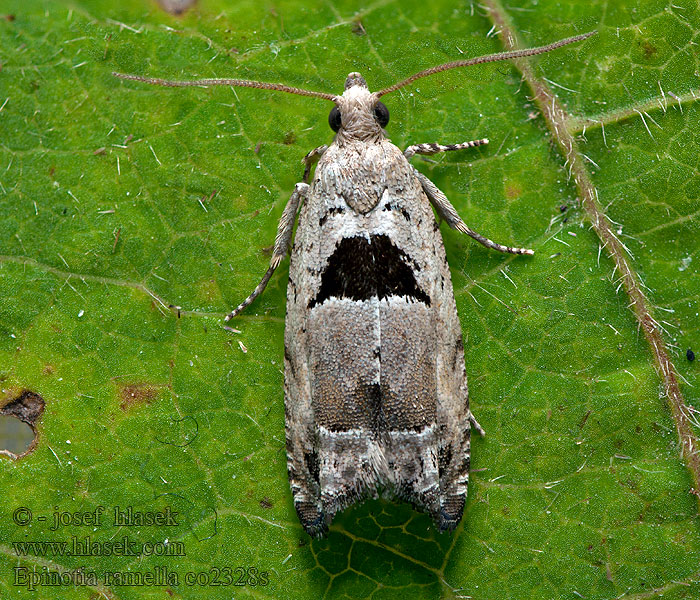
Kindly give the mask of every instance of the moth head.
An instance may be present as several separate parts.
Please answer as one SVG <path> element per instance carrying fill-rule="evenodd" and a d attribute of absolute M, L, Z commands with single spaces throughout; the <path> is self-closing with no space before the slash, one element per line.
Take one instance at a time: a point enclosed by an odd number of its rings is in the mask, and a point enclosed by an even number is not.
<path fill-rule="evenodd" d="M 329 124 L 332 130 L 336 132 L 338 141 L 354 139 L 365 141 L 376 141 L 385 137 L 384 130 L 389 121 L 389 112 L 387 108 L 379 99 L 378 95 L 369 91 L 366 81 L 359 73 L 355 72 L 349 74 L 345 82 L 345 90 L 343 94 L 334 98 L 335 105 L 329 113 Z"/>

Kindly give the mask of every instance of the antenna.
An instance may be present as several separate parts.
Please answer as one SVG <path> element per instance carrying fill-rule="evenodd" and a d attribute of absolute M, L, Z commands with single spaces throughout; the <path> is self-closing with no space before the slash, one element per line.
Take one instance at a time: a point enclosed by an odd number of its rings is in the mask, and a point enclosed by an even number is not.
<path fill-rule="evenodd" d="M 379 97 L 397 90 L 407 85 L 420 78 L 424 77 L 453 68 L 469 66 L 484 63 L 506 60 L 515 58 L 531 56 L 544 53 L 549 52 L 563 46 L 583 40 L 596 34 L 598 32 L 594 31 L 567 38 L 544 46 L 528 49 L 511 51 L 487 55 L 464 60 L 450 62 L 423 70 L 389 87 L 375 93 Z"/>
<path fill-rule="evenodd" d="M 122 79 L 138 81 L 154 85 L 169 87 L 209 86 L 220 85 L 238 87 L 245 87 L 275 90 L 303 96 L 315 97 L 327 100 L 334 101 L 336 96 L 335 95 L 292 87 L 280 84 L 238 79 L 204 79 L 184 81 L 168 80 L 156 78 L 152 78 L 115 72 L 111 75 Z"/>

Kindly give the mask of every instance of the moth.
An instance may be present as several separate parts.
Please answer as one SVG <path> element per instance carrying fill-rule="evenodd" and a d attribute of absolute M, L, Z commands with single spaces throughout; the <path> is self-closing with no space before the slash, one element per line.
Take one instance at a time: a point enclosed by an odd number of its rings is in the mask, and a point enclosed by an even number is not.
<path fill-rule="evenodd" d="M 328 121 L 335 135 L 331 144 L 317 147 L 304 157 L 304 176 L 294 189 L 279 222 L 270 265 L 259 285 L 226 319 L 234 318 L 260 294 L 291 247 L 295 221 L 299 212 L 297 232 L 291 251 L 284 344 L 286 441 L 289 477 L 295 507 L 303 528 L 312 536 L 323 536 L 335 514 L 357 501 L 383 491 L 429 514 L 439 531 L 453 530 L 460 522 L 464 509 L 469 475 L 471 427 L 485 434 L 470 410 L 462 335 L 445 251 L 435 214 L 451 227 L 470 236 L 488 248 L 512 254 L 533 254 L 532 250 L 501 245 L 469 229 L 443 193 L 408 161 L 413 156 L 461 150 L 488 143 L 485 139 L 449 145 L 432 143 L 413 145 L 402 151 L 385 136 L 390 113 L 380 98 L 426 76 L 454 68 L 540 54 L 589 37 L 589 32 L 540 47 L 456 61 L 426 69 L 378 92 L 371 92 L 360 73 L 349 73 L 340 96 L 278 84 L 237 79 L 174 81 L 114 73 L 117 77 L 165 86 L 223 85 L 267 89 L 332 101 Z M 312 183 L 308 178 L 316 162 Z"/>

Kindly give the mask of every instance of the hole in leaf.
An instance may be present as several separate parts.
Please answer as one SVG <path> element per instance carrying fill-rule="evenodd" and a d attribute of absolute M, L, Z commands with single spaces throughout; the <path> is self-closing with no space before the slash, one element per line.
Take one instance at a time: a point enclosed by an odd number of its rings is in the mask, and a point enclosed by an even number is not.
<path fill-rule="evenodd" d="M 27 452 L 35 438 L 34 432 L 30 426 L 13 416 L 5 415 L 0 415 L 0 452 L 16 457 Z"/>
<path fill-rule="evenodd" d="M 0 453 L 15 459 L 25 455 L 33 450 L 36 444 L 36 424 L 40 419 L 44 411 L 45 403 L 41 396 L 29 390 L 24 390 L 15 398 L 6 403 L 0 410 Z"/>

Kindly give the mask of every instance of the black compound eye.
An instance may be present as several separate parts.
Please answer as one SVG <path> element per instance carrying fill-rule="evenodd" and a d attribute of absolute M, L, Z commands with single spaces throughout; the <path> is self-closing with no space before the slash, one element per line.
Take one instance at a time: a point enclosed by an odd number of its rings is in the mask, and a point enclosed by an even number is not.
<path fill-rule="evenodd" d="M 377 102 L 376 106 L 374 107 L 373 112 L 374 116 L 380 127 L 385 128 L 389 121 L 389 112 L 387 107 L 381 102 Z"/>
<path fill-rule="evenodd" d="M 341 119 L 341 114 L 339 108 L 335 105 L 330 112 L 329 115 L 328 121 L 331 128 L 334 132 L 338 132 L 342 124 Z"/>

